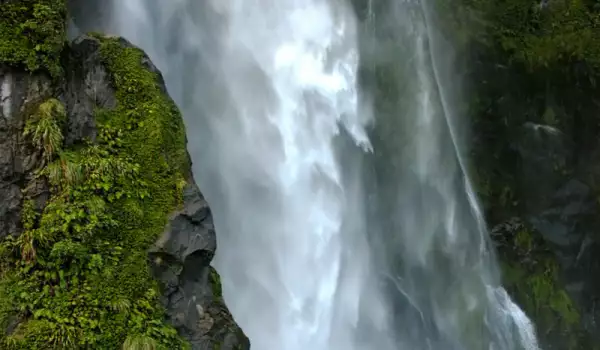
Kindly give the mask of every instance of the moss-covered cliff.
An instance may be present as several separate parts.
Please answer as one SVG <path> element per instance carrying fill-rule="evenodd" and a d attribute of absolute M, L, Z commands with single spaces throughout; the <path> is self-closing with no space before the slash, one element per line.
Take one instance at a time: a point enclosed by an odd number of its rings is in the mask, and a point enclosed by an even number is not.
<path fill-rule="evenodd" d="M 600 126 L 597 117 L 599 112 L 597 79 L 600 71 L 600 14 L 597 2 L 580 0 L 554 1 L 504 0 L 500 1 L 466 0 L 458 11 L 448 11 L 455 14 L 454 31 L 462 45 L 460 54 L 468 64 L 463 68 L 471 88 L 468 100 L 469 120 L 473 124 L 472 173 L 485 207 L 488 221 L 495 232 L 494 239 L 498 246 L 506 285 L 517 301 L 534 320 L 545 349 L 594 349 L 599 347 L 596 302 L 600 295 L 595 276 L 599 273 L 598 246 L 598 165 Z"/>
<path fill-rule="evenodd" d="M 597 305 L 600 295 L 600 284 L 595 277 L 600 273 L 599 243 L 600 211 L 599 204 L 600 124 L 598 118 L 600 107 L 598 80 L 600 76 L 600 3 L 592 0 L 435 0 L 422 2 L 437 7 L 435 22 L 441 37 L 451 43 L 454 50 L 448 57 L 435 57 L 440 66 L 451 65 L 457 81 L 445 81 L 452 88 L 465 92 L 452 103 L 471 131 L 469 166 L 471 179 L 475 182 L 501 261 L 504 283 L 511 295 L 534 321 L 544 349 L 573 350 L 596 349 L 600 343 Z M 415 50 L 399 28 L 399 15 L 393 11 L 392 1 L 352 0 L 362 21 L 367 23 L 363 40 L 363 85 L 373 96 L 378 118 L 372 138 L 376 149 L 377 182 L 386 202 L 393 203 L 383 216 L 388 233 L 393 230 L 397 189 L 397 167 L 403 165 L 400 160 L 394 164 L 394 157 L 412 136 L 413 129 L 404 130 L 397 111 L 405 111 L 412 101 L 403 101 L 404 96 L 414 96 L 409 72 L 400 67 L 406 54 Z M 422 8 L 416 5 L 414 16 L 419 16 Z"/>
<path fill-rule="evenodd" d="M 212 292 L 220 289 L 209 264 L 216 248 L 210 210 L 193 181 L 183 122 L 178 110 L 167 94 L 159 73 L 143 52 L 122 39 L 99 36 L 81 37 L 71 43 L 66 43 L 65 30 L 66 10 L 64 1 L 4 1 L 0 2 L 0 162 L 0 197 L 8 199 L 0 205 L 0 349 L 179 349 L 248 348 L 248 342 L 229 314 L 220 296 Z"/>

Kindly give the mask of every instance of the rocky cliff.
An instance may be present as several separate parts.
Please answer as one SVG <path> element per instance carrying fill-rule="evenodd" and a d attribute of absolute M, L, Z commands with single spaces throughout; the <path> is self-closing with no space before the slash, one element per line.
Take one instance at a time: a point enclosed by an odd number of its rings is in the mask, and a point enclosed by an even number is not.
<path fill-rule="evenodd" d="M 453 57 L 436 57 L 439 62 L 451 65 L 457 79 L 451 83 L 452 88 L 465 92 L 455 103 L 461 117 L 470 130 L 470 176 L 476 186 L 502 267 L 504 283 L 513 298 L 527 313 L 535 323 L 543 349 L 570 350 L 600 349 L 600 314 L 597 304 L 600 297 L 600 284 L 596 278 L 600 272 L 600 208 L 599 204 L 600 106 L 598 80 L 600 73 L 600 4 L 593 0 L 456 0 L 425 1 L 430 6 L 437 6 L 435 24 L 439 26 L 442 38 L 451 43 Z M 405 48 L 398 44 L 401 34 L 392 32 L 384 22 L 397 20 L 390 12 L 390 1 L 352 0 L 361 19 L 369 23 L 363 44 L 365 52 L 376 52 L 363 58 L 362 81 L 373 94 L 378 116 L 395 115 L 402 107 L 403 85 L 402 72 L 390 51 L 405 52 Z M 385 158 L 402 146 L 402 129 L 386 125 L 373 133 L 392 145 L 389 150 L 375 147 Z M 369 34 L 381 38 L 385 49 L 373 49 Z M 377 181 L 387 185 L 397 181 L 383 173 Z"/>
<path fill-rule="evenodd" d="M 122 38 L 83 36 L 68 44 L 65 39 L 66 8 L 63 0 L 1 0 L 0 8 L 0 349 L 249 349 L 248 340 L 232 318 L 222 300 L 218 275 L 210 264 L 216 248 L 215 232 L 209 207 L 193 180 L 182 118 L 168 95 L 160 74 L 145 54 Z"/>
<path fill-rule="evenodd" d="M 598 71 L 600 60 L 600 14 L 597 1 L 577 0 L 571 1 L 469 0 L 458 10 L 448 9 L 455 16 L 451 23 L 464 65 L 462 70 L 471 86 L 466 109 L 473 129 L 472 150 L 472 171 L 503 266 L 505 285 L 534 321 L 545 349 L 586 350 L 599 348 L 600 325 L 597 320 L 600 315 L 596 304 L 600 296 L 600 286 L 596 277 L 600 272 L 600 258 L 598 187 L 600 141 Z"/>

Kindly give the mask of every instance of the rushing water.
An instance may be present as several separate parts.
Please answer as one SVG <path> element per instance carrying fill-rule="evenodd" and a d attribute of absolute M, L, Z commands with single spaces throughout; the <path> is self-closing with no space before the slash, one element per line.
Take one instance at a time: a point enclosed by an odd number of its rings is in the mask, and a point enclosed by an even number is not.
<path fill-rule="evenodd" d="M 170 93 L 185 114 L 195 174 L 215 213 L 219 247 L 215 263 L 222 277 L 226 302 L 257 350 L 484 350 L 537 350 L 533 325 L 498 284 L 497 268 L 487 237 L 486 228 L 461 157 L 459 123 L 452 104 L 457 98 L 447 58 L 450 52 L 441 44 L 425 2 L 354 0 L 355 9 L 342 0 L 114 0 L 102 29 L 124 36 L 144 49 L 163 72 Z M 387 85 L 365 78 L 365 91 L 359 91 L 359 65 L 370 76 L 377 76 L 376 68 L 387 67 L 383 77 Z M 366 13 L 358 24 L 355 13 Z"/>
<path fill-rule="evenodd" d="M 375 198 L 372 202 L 375 209 L 369 213 L 370 243 L 377 255 L 376 271 L 384 271 L 388 286 L 383 286 L 387 303 L 394 312 L 393 326 L 400 349 L 538 349 L 534 329 L 527 317 L 510 299 L 499 283 L 498 269 L 482 214 L 466 174 L 466 165 L 461 153 L 465 137 L 455 103 L 459 101 L 460 78 L 453 74 L 452 51 L 433 25 L 434 17 L 426 1 L 381 1 L 370 1 L 358 9 L 365 19 L 363 58 L 367 77 L 377 77 L 366 82 L 375 96 L 376 121 L 372 136 L 375 153 L 370 162 L 368 190 Z"/>

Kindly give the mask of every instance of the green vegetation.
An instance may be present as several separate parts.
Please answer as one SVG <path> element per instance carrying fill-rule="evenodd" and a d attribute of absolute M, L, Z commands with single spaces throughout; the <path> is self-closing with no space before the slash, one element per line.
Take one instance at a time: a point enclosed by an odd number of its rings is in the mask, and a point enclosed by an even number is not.
<path fill-rule="evenodd" d="M 42 70 L 49 72 L 53 77 L 60 77 L 62 70 L 60 64 L 60 55 L 66 41 L 66 0 L 5 0 L 0 5 L 0 61 L 9 65 L 22 66 L 31 72 Z"/>
<path fill-rule="evenodd" d="M 176 106 L 161 91 L 156 82 L 156 75 L 142 66 L 142 52 L 135 48 L 126 48 L 117 39 L 99 38 L 102 42 L 101 55 L 112 77 L 117 92 L 118 104 L 114 110 L 98 111 L 99 136 L 97 142 L 62 149 L 64 108 L 57 100 L 51 99 L 43 103 L 27 120 L 24 132 L 28 140 L 46 156 L 47 165 L 38 170 L 36 177 L 46 177 L 51 187 L 51 198 L 42 212 L 36 211 L 32 197 L 25 200 L 22 218 L 24 231 L 19 237 L 8 237 L 0 245 L 0 349 L 73 349 L 82 348 L 105 349 L 181 349 L 187 347 L 173 328 L 164 323 L 164 313 L 159 302 L 159 288 L 149 272 L 147 250 L 162 232 L 168 220 L 168 215 L 182 203 L 182 190 L 189 172 L 184 126 Z"/>
<path fill-rule="evenodd" d="M 470 174 L 486 210 L 486 218 L 492 227 L 513 218 L 529 217 L 552 204 L 552 196 L 559 186 L 574 178 L 597 188 L 600 175 L 590 167 L 584 169 L 582 164 L 597 164 L 597 158 L 582 155 L 584 149 L 594 149 L 600 129 L 597 119 L 599 89 L 597 83 L 600 71 L 600 4 L 594 0 L 460 0 L 461 4 L 440 0 L 438 6 L 444 6 L 444 33 L 457 43 L 458 62 L 467 62 L 458 67 L 470 87 L 468 105 L 469 121 L 474 126 Z M 591 342 L 583 327 L 579 307 L 565 289 L 563 269 L 557 256 L 557 249 L 564 249 L 563 254 L 575 254 L 567 248 L 550 246 L 538 232 L 522 227 L 519 231 L 499 237 L 495 237 L 508 291 L 536 324 L 544 349 L 595 349 L 597 345 Z M 525 128 L 527 122 L 556 128 L 560 133 L 550 135 Z"/>
<path fill-rule="evenodd" d="M 562 283 L 556 258 L 547 246 L 539 234 L 523 226 L 519 226 L 516 232 L 508 232 L 499 238 L 500 247 L 499 252 L 501 257 L 504 282 L 507 289 L 536 325 L 544 340 L 550 338 L 562 345 L 561 349 L 582 349 L 582 342 L 586 340 L 580 320 L 580 316 L 575 305 L 565 290 L 561 287 Z"/>
<path fill-rule="evenodd" d="M 600 37 L 600 14 L 597 0 L 559 0 L 555 1 L 521 0 L 461 0 L 463 6 L 447 6 L 447 13 L 452 15 L 450 23 L 462 44 L 460 54 L 469 67 L 463 70 L 471 89 L 469 102 L 470 121 L 474 123 L 474 133 L 477 137 L 473 146 L 473 161 L 477 170 L 472 172 L 488 213 L 494 223 L 521 214 L 525 198 L 532 196 L 528 191 L 530 186 L 522 185 L 522 180 L 535 174 L 524 174 L 522 160 L 515 151 L 515 145 L 528 148 L 519 137 L 526 122 L 552 126 L 560 130 L 565 143 L 571 142 L 582 147 L 593 144 L 600 130 L 596 120 L 599 90 L 597 82 L 600 77 L 600 42 L 594 38 Z M 560 155 L 556 155 L 553 172 L 542 177 L 550 192 L 553 185 L 573 170 L 573 165 L 568 163 Z"/>
<path fill-rule="evenodd" d="M 552 67 L 562 63 L 584 60 L 597 68 L 600 64 L 600 45 L 596 39 L 600 34 L 600 15 L 593 8 L 593 3 L 582 0 L 568 0 L 541 2 L 537 1 L 511 0 L 496 1 L 482 0 L 473 0 L 483 13 L 486 13 L 492 27 L 490 32 L 495 41 L 500 43 L 500 48 L 510 53 L 515 60 L 526 63 L 529 68 Z"/>
<path fill-rule="evenodd" d="M 66 113 L 64 105 L 58 100 L 51 98 L 40 105 L 36 113 L 31 116 L 27 121 L 23 135 L 26 137 L 31 137 L 31 142 L 37 148 L 43 150 L 46 161 L 49 162 L 54 156 L 61 149 L 63 141 L 62 129 L 66 118 Z"/>
<path fill-rule="evenodd" d="M 462 6 L 458 6 L 454 3 L 440 0 L 438 5 L 443 7 L 445 15 L 450 15 L 446 24 L 453 27 L 456 38 L 462 43 L 470 41 L 469 49 L 473 48 L 473 41 L 486 46 L 486 51 L 502 61 L 505 56 L 513 63 L 525 64 L 530 71 L 542 68 L 558 69 L 559 64 L 584 61 L 596 68 L 600 68 L 600 45 L 595 39 L 600 33 L 600 15 L 597 4 L 594 0 L 567 0 L 549 1 L 527 0 L 461 0 Z"/>
<path fill-rule="evenodd" d="M 219 299 L 222 298 L 222 287 L 219 274 L 218 273 L 215 268 L 211 266 L 210 269 L 210 273 L 209 277 L 210 279 L 210 283 L 214 297 Z"/>

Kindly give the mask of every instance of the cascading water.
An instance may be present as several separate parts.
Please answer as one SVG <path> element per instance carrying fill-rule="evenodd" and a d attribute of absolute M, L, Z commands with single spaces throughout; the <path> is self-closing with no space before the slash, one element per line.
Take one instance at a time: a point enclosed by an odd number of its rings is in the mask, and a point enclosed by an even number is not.
<path fill-rule="evenodd" d="M 460 154 L 447 73 L 434 39 L 436 32 L 424 3 L 400 1 L 366 1 L 365 40 L 358 40 L 356 18 L 346 2 L 334 0 L 113 0 L 108 22 L 100 29 L 124 36 L 144 49 L 163 73 L 170 93 L 185 114 L 195 174 L 214 211 L 219 240 L 216 262 L 223 281 L 225 298 L 234 316 L 250 338 L 255 350 L 483 350 L 534 350 L 538 348 L 530 321 L 499 286 L 494 258 L 489 249 L 485 226 L 468 180 Z M 375 77 L 380 66 L 395 67 L 383 75 L 388 81 L 384 100 L 371 88 L 384 83 L 365 81 L 374 101 L 374 128 L 366 130 L 371 114 L 358 97 L 359 50 L 364 71 Z M 356 11 L 361 10 L 361 0 L 354 0 Z"/>
<path fill-rule="evenodd" d="M 163 73 L 170 92 L 183 111 L 190 134 L 190 148 L 200 185 L 213 208 L 219 237 L 216 265 L 222 275 L 226 300 L 234 316 L 251 339 L 253 349 L 355 349 L 354 327 L 359 317 L 359 298 L 368 287 L 368 254 L 359 215 L 355 217 L 351 226 L 344 219 L 350 211 L 358 212 L 359 195 L 345 190 L 334 144 L 341 125 L 354 141 L 356 152 L 368 151 L 370 146 L 360 114 L 356 78 L 358 59 L 354 17 L 347 4 L 316 0 L 294 1 L 218 1 L 202 5 L 195 1 L 175 1 L 165 5 L 156 1 L 131 0 L 114 2 L 111 31 L 123 35 L 146 50 Z M 365 312 L 384 314 L 382 308 Z"/>
<path fill-rule="evenodd" d="M 445 48 L 432 22 L 431 10 L 426 1 L 385 1 L 362 3 L 363 13 L 367 14 L 364 63 L 369 76 L 376 77 L 367 83 L 375 95 L 376 125 L 372 134 L 375 156 L 371 162 L 373 168 L 369 193 L 374 193 L 376 209 L 371 215 L 371 243 L 379 253 L 377 265 L 379 271 L 386 271 L 387 297 L 394 310 L 394 328 L 398 329 L 397 342 L 402 349 L 538 349 L 533 326 L 526 316 L 510 299 L 499 283 L 497 268 L 482 215 L 467 177 L 460 149 L 460 137 L 453 104 L 459 79 L 451 74 L 451 52 Z"/>

